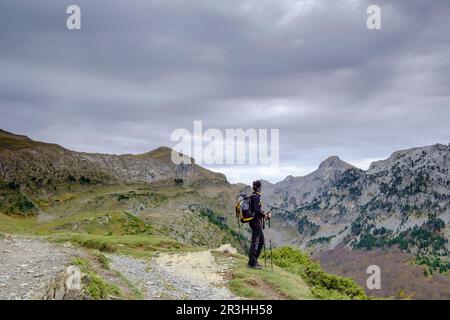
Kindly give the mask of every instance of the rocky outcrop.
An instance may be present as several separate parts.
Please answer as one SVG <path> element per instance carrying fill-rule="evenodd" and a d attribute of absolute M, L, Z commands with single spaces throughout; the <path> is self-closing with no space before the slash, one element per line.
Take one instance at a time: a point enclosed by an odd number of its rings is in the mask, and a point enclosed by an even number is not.
<path fill-rule="evenodd" d="M 83 300 L 90 299 L 88 295 L 86 295 L 83 289 L 82 282 L 82 274 L 80 269 L 76 266 L 71 266 L 67 267 L 67 269 L 57 277 L 53 279 L 48 283 L 44 285 L 42 289 L 40 294 L 34 297 L 35 299 L 42 300 Z"/>

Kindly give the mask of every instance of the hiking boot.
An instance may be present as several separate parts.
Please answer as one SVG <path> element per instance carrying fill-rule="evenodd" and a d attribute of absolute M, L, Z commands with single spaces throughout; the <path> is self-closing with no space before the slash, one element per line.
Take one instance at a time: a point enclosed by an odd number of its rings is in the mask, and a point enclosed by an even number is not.
<path fill-rule="evenodd" d="M 258 263 L 254 264 L 256 265 L 248 265 L 248 267 L 254 269 L 258 269 L 258 270 L 262 269 L 262 266 Z"/>

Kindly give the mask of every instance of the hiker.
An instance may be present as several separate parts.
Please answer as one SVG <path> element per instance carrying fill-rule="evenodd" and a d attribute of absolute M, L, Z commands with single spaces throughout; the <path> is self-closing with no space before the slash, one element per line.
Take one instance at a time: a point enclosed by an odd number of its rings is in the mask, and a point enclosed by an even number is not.
<path fill-rule="evenodd" d="M 258 259 L 265 244 L 263 229 L 266 220 L 271 218 L 271 212 L 263 213 L 261 206 L 261 182 L 258 180 L 253 182 L 253 187 L 252 185 L 253 192 L 251 196 L 251 210 L 254 217 L 249 223 L 252 231 L 251 245 L 250 246 L 248 267 L 256 269 L 260 269 L 263 267 L 258 263 Z"/>

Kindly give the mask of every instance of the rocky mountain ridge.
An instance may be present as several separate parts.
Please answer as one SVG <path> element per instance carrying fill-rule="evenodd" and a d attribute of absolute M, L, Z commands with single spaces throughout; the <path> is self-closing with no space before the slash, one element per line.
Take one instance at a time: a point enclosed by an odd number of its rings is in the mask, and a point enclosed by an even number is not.
<path fill-rule="evenodd" d="M 274 185 L 265 184 L 265 200 L 282 222 L 283 228 L 289 227 L 298 231 L 289 239 L 304 248 L 308 247 L 312 250 L 332 248 L 341 243 L 357 243 L 363 238 L 382 228 L 395 235 L 406 230 L 411 230 L 415 227 L 420 228 L 432 219 L 438 219 L 446 225 L 438 231 L 446 241 L 444 246 L 448 249 L 450 213 L 450 149 L 448 145 L 437 144 L 430 146 L 398 151 L 385 160 L 374 162 L 366 172 L 346 164 L 334 157 L 331 162 L 327 160 L 314 172 L 304 177 L 288 177 L 283 181 Z"/>
<path fill-rule="evenodd" d="M 317 170 L 305 176 L 296 177 L 288 176 L 282 181 L 273 185 L 263 180 L 264 198 L 268 205 L 285 210 L 294 210 L 300 206 L 309 202 L 326 190 L 344 171 L 354 167 L 335 156 L 331 156 L 322 162 Z"/>
<path fill-rule="evenodd" d="M 65 184 L 71 183 L 90 184 L 104 184 L 122 182 L 139 182 L 150 183 L 158 181 L 171 181 L 175 180 L 190 183 L 194 182 L 217 183 L 227 183 L 225 176 L 205 169 L 195 164 L 185 164 L 175 165 L 171 160 L 171 154 L 172 150 L 166 147 L 162 147 L 141 155 L 119 155 L 97 154 L 71 151 L 58 145 L 39 142 L 34 141 L 25 136 L 16 135 L 2 130 L 0 134 L 0 180 L 16 183 L 27 190 L 43 190 L 51 192 Z"/>

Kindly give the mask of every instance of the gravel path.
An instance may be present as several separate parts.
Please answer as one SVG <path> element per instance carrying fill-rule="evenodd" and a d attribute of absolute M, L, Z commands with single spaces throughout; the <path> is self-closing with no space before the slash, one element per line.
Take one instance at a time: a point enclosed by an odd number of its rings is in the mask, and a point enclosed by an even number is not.
<path fill-rule="evenodd" d="M 168 300 L 172 299 L 207 300 L 233 299 L 235 298 L 229 290 L 224 287 L 223 275 L 227 272 L 226 267 L 221 267 L 216 263 L 214 258 L 210 251 L 202 251 L 183 254 L 161 254 L 149 261 L 116 255 L 110 255 L 111 264 L 111 268 L 120 272 L 141 290 L 147 300 L 163 299 Z"/>
<path fill-rule="evenodd" d="M 236 299 L 233 295 L 225 286 L 224 275 L 228 272 L 226 263 L 219 265 L 210 251 L 201 251 L 182 254 L 161 254 L 150 260 L 137 259 L 119 255 L 109 255 L 111 268 L 118 271 L 140 289 L 146 299 L 150 300 L 159 299 L 221 300 Z M 43 294 L 43 288 L 52 280 L 62 273 L 73 258 L 80 255 L 79 250 L 69 247 L 53 244 L 37 238 L 28 238 L 17 236 L 0 237 L 0 300 L 12 300 L 33 299 Z"/>
<path fill-rule="evenodd" d="M 33 299 L 47 282 L 54 278 L 64 270 L 73 255 L 72 250 L 37 239 L 29 239 L 16 236 L 7 236 L 4 238 L 0 238 L 0 300 L 10 300 Z"/>

